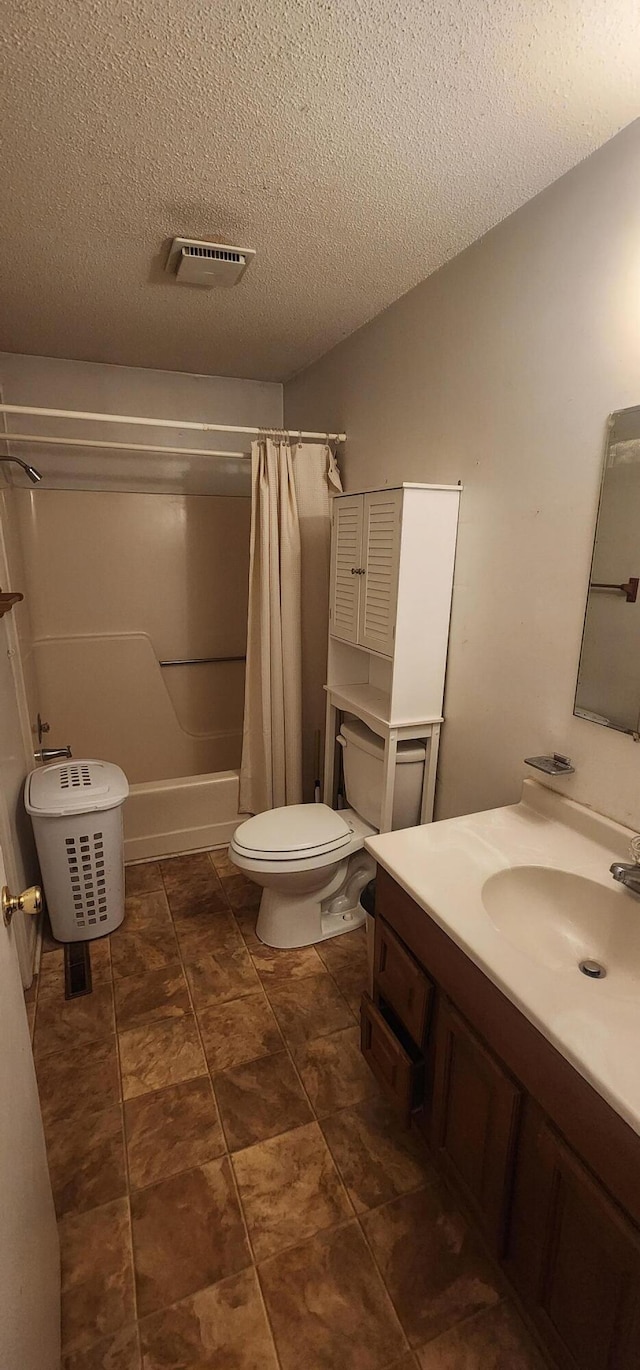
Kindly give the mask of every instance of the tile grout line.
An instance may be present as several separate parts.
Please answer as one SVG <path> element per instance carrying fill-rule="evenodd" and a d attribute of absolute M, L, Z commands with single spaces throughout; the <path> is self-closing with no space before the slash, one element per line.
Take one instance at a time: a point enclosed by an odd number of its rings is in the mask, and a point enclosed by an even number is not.
<path fill-rule="evenodd" d="M 379 1278 L 388 1303 L 393 1312 L 394 1317 L 399 1327 L 407 1349 L 415 1355 L 414 1348 L 410 1345 L 409 1340 L 394 1303 L 393 1299 L 389 1290 L 378 1261 L 368 1238 L 362 1222 L 362 1215 L 357 1215 L 358 1226 Z M 387 1205 L 380 1205 L 381 1209 Z M 415 1193 L 420 1191 L 412 1191 Z"/>
<path fill-rule="evenodd" d="M 117 1030 L 117 1021 L 115 997 L 115 987 L 111 954 L 111 946 L 109 946 L 109 962 L 113 1000 L 114 1018 L 116 1029 L 116 1050 L 120 1099 L 121 1121 L 121 1128 L 125 1174 L 131 1265 L 134 1319 L 138 1354 L 142 1366 L 142 1355 L 138 1309 L 135 1252 L 131 1203 L 131 1188 L 129 1167 L 124 1093 L 120 1049 L 119 1034 Z"/>
<path fill-rule="evenodd" d="M 508 1300 L 506 1296 L 501 1296 L 495 1303 L 475 1310 L 474 1312 L 464 1315 L 449 1327 L 437 1332 L 434 1336 L 429 1338 L 418 1347 L 413 1349 L 416 1356 L 418 1352 L 434 1344 L 439 1338 L 447 1336 L 452 1331 L 463 1328 L 482 1318 L 495 1309 L 507 1304 Z"/>
<path fill-rule="evenodd" d="M 276 1367 L 281 1370 L 281 1363 L 276 1344 L 275 1337 L 258 1274 L 256 1259 L 231 1153 L 229 1149 L 227 1134 L 216 1096 L 213 1080 L 204 1046 L 197 1012 L 190 985 L 185 970 L 185 965 L 182 959 L 182 948 L 177 938 L 183 970 L 201 1049 L 206 1066 L 213 1101 L 219 1121 L 225 1143 L 225 1156 L 227 1160 L 246 1240 L 252 1268 L 267 1326 L 271 1339 Z M 172 920 L 175 926 L 169 896 L 167 891 L 167 899 Z M 230 904 L 221 882 L 218 878 L 226 901 L 230 909 Z M 210 857 L 212 868 L 213 863 Z"/>
<path fill-rule="evenodd" d="M 206 1078 L 208 1082 L 225 1144 L 225 1149 L 221 1156 L 213 1158 L 211 1160 L 226 1159 L 229 1163 L 229 1167 L 243 1225 L 250 1255 L 253 1260 L 253 1254 L 246 1223 L 244 1212 L 241 1205 L 234 1173 L 228 1148 L 226 1135 L 216 1100 L 211 1077 L 205 1052 L 196 1011 L 192 996 L 190 986 L 185 971 L 185 964 L 183 957 L 181 945 L 176 935 L 178 950 L 179 962 L 185 982 L 199 1044 L 206 1070 L 202 1075 L 190 1078 L 202 1079 Z M 182 1299 L 158 1309 L 146 1316 L 153 1317 L 163 1312 L 168 1308 L 177 1306 L 194 1297 L 208 1288 L 213 1288 L 222 1281 L 216 1281 L 214 1285 L 204 1285 L 192 1291 Z M 163 890 L 166 900 L 172 927 L 175 933 L 176 929 L 169 894 L 166 888 L 160 862 L 158 862 L 161 878 L 163 882 Z M 176 1174 L 183 1175 L 201 1169 L 199 1165 L 187 1167 L 182 1171 L 174 1173 L 169 1177 L 161 1177 L 174 1179 Z M 140 1318 L 136 1316 L 136 1323 L 139 1347 L 141 1347 Z M 145 1189 L 150 1188 L 155 1184 L 163 1182 L 156 1180 L 134 1192 L 141 1192 Z M 146 1095 L 134 1096 L 136 1098 L 146 1097 L 161 1092 L 160 1090 L 149 1090 Z M 161 1087 L 164 1089 L 175 1088 L 177 1084 L 189 1082 L 187 1081 L 180 1081 Z M 135 1256 L 134 1258 L 134 1284 L 135 1282 Z M 131 1207 L 129 1193 L 129 1208 Z M 137 1315 L 137 1300 L 136 1302 L 136 1313 Z M 241 1271 L 236 1273 L 240 1275 Z"/>
<path fill-rule="evenodd" d="M 315 1107 L 306 1089 L 301 1075 L 299 1071 L 288 1040 L 284 1034 L 278 1021 L 279 1029 L 283 1038 L 284 1046 L 287 1055 L 311 1109 L 313 1120 L 318 1128 L 328 1153 L 330 1157 L 342 1191 L 346 1199 L 351 1215 L 342 1222 L 337 1224 L 333 1224 L 328 1228 L 320 1229 L 318 1235 L 322 1232 L 336 1231 L 343 1226 L 354 1221 L 358 1221 L 358 1225 L 360 1232 L 362 1230 L 355 1207 L 348 1192 L 344 1179 L 322 1128 L 322 1124 Z M 382 1284 L 386 1296 L 407 1347 L 409 1345 L 405 1334 L 397 1314 L 386 1285 L 377 1264 L 374 1260 L 374 1265 Z M 344 1001 L 356 1027 L 357 1027 L 357 1021 L 350 1006 L 331 973 L 328 966 L 323 962 L 324 969 L 324 973 L 328 975 L 340 996 Z M 261 979 L 261 986 L 265 997 L 274 1016 L 278 1022 L 266 988 Z M 283 1250 L 292 1250 L 303 1243 L 295 1242 Z M 260 1279 L 260 1267 L 256 1261 L 256 1269 L 259 1283 L 261 1284 Z M 235 918 L 235 911 L 230 905 L 232 913 L 241 934 L 242 932 Z M 280 1133 L 275 1136 L 280 1136 L 285 1135 L 285 1133 Z M 331 1036 L 334 1034 L 322 1034 L 325 1036 Z M 275 1254 L 278 1256 L 283 1252 L 279 1252 Z M 303 979 L 312 977 L 299 977 Z M 304 1240 L 312 1240 L 314 1237 Z M 284 1131 L 293 1130 L 294 1129 L 288 1129 Z"/>
<path fill-rule="evenodd" d="M 283 1032 L 268 995 L 267 989 L 258 972 L 261 988 L 265 999 L 278 1025 L 278 1029 L 281 1035 L 285 1052 L 310 1108 L 312 1116 L 312 1120 L 318 1129 L 328 1154 L 330 1158 L 342 1192 L 346 1200 L 351 1216 L 340 1223 L 332 1225 L 328 1228 L 319 1231 L 334 1231 L 345 1225 L 346 1222 L 351 1222 L 357 1217 L 354 1206 L 349 1195 L 341 1172 L 337 1164 L 329 1146 L 313 1103 L 305 1087 L 304 1082 L 299 1072 L 288 1040 Z M 262 1301 L 271 1327 L 271 1323 L 266 1305 L 266 1301 L 260 1277 L 260 1267 L 253 1250 L 253 1245 L 249 1236 L 250 1248 L 253 1252 L 257 1281 L 260 1289 Z M 236 912 L 232 905 L 230 900 L 224 891 L 235 923 L 243 939 L 244 946 L 247 946 L 243 936 L 241 928 L 236 917 Z M 298 1242 L 294 1242 L 290 1245 L 282 1250 L 291 1250 L 302 1243 Z M 275 1135 L 276 1137 L 286 1135 L 286 1131 L 292 1131 L 298 1129 L 285 1129 L 284 1131 Z M 235 1167 L 233 1163 L 233 1154 L 230 1152 L 231 1166 L 235 1176 Z M 272 1328 L 271 1330 L 277 1356 L 277 1346 Z M 242 1200 L 240 1191 L 238 1186 L 238 1197 L 242 1206 Z M 253 964 L 255 965 L 250 951 L 249 953 Z M 280 1256 L 283 1252 L 277 1252 L 276 1255 Z M 325 966 L 325 973 L 329 974 L 328 970 Z M 261 1145 L 260 1141 L 252 1145 Z M 300 1126 L 308 1126 L 308 1123 Z M 280 1361 L 278 1356 L 278 1363 L 280 1366 Z M 266 1140 L 272 1140 L 272 1138 L 267 1138 Z M 351 1012 L 350 1006 L 347 1006 Z M 312 1240 L 312 1238 L 304 1240 Z"/>

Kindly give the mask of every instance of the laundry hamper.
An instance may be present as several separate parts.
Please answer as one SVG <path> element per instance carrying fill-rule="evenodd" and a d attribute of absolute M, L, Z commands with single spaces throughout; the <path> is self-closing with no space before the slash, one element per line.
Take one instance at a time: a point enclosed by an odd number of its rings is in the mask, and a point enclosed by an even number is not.
<path fill-rule="evenodd" d="M 124 916 L 124 860 L 122 807 L 129 792 L 126 776 L 116 764 L 93 760 L 79 760 L 50 765 L 31 771 L 25 783 L 25 805 L 32 822 L 53 936 L 61 942 L 83 941 L 101 937 L 118 927 Z"/>

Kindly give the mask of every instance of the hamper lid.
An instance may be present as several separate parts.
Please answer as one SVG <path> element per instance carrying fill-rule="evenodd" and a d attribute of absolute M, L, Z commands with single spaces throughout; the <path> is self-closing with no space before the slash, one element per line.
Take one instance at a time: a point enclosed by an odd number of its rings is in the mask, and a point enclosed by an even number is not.
<path fill-rule="evenodd" d="M 30 814 L 45 816 L 56 816 L 98 811 L 111 809 L 123 803 L 129 792 L 128 780 L 121 768 L 112 763 L 87 759 L 80 759 L 39 767 L 28 775 L 25 784 L 25 807 Z"/>

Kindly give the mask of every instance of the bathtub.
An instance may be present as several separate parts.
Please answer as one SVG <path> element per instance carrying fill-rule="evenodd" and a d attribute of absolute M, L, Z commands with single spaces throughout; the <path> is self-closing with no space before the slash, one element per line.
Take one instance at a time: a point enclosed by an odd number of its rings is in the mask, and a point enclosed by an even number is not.
<path fill-rule="evenodd" d="M 226 845 L 241 820 L 238 811 L 239 773 L 236 769 L 194 776 L 132 784 L 124 809 L 124 844 L 126 862 L 144 860 Z"/>

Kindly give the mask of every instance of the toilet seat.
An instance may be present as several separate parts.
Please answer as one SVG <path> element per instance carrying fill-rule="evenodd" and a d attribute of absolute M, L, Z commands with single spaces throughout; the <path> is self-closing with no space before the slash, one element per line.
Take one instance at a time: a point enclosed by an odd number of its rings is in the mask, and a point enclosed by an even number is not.
<path fill-rule="evenodd" d="M 282 864 L 305 861 L 328 856 L 335 857 L 353 841 L 353 828 L 341 815 L 324 804 L 303 804 L 280 807 L 252 817 L 238 827 L 231 841 L 232 850 L 246 861 L 272 862 Z"/>

